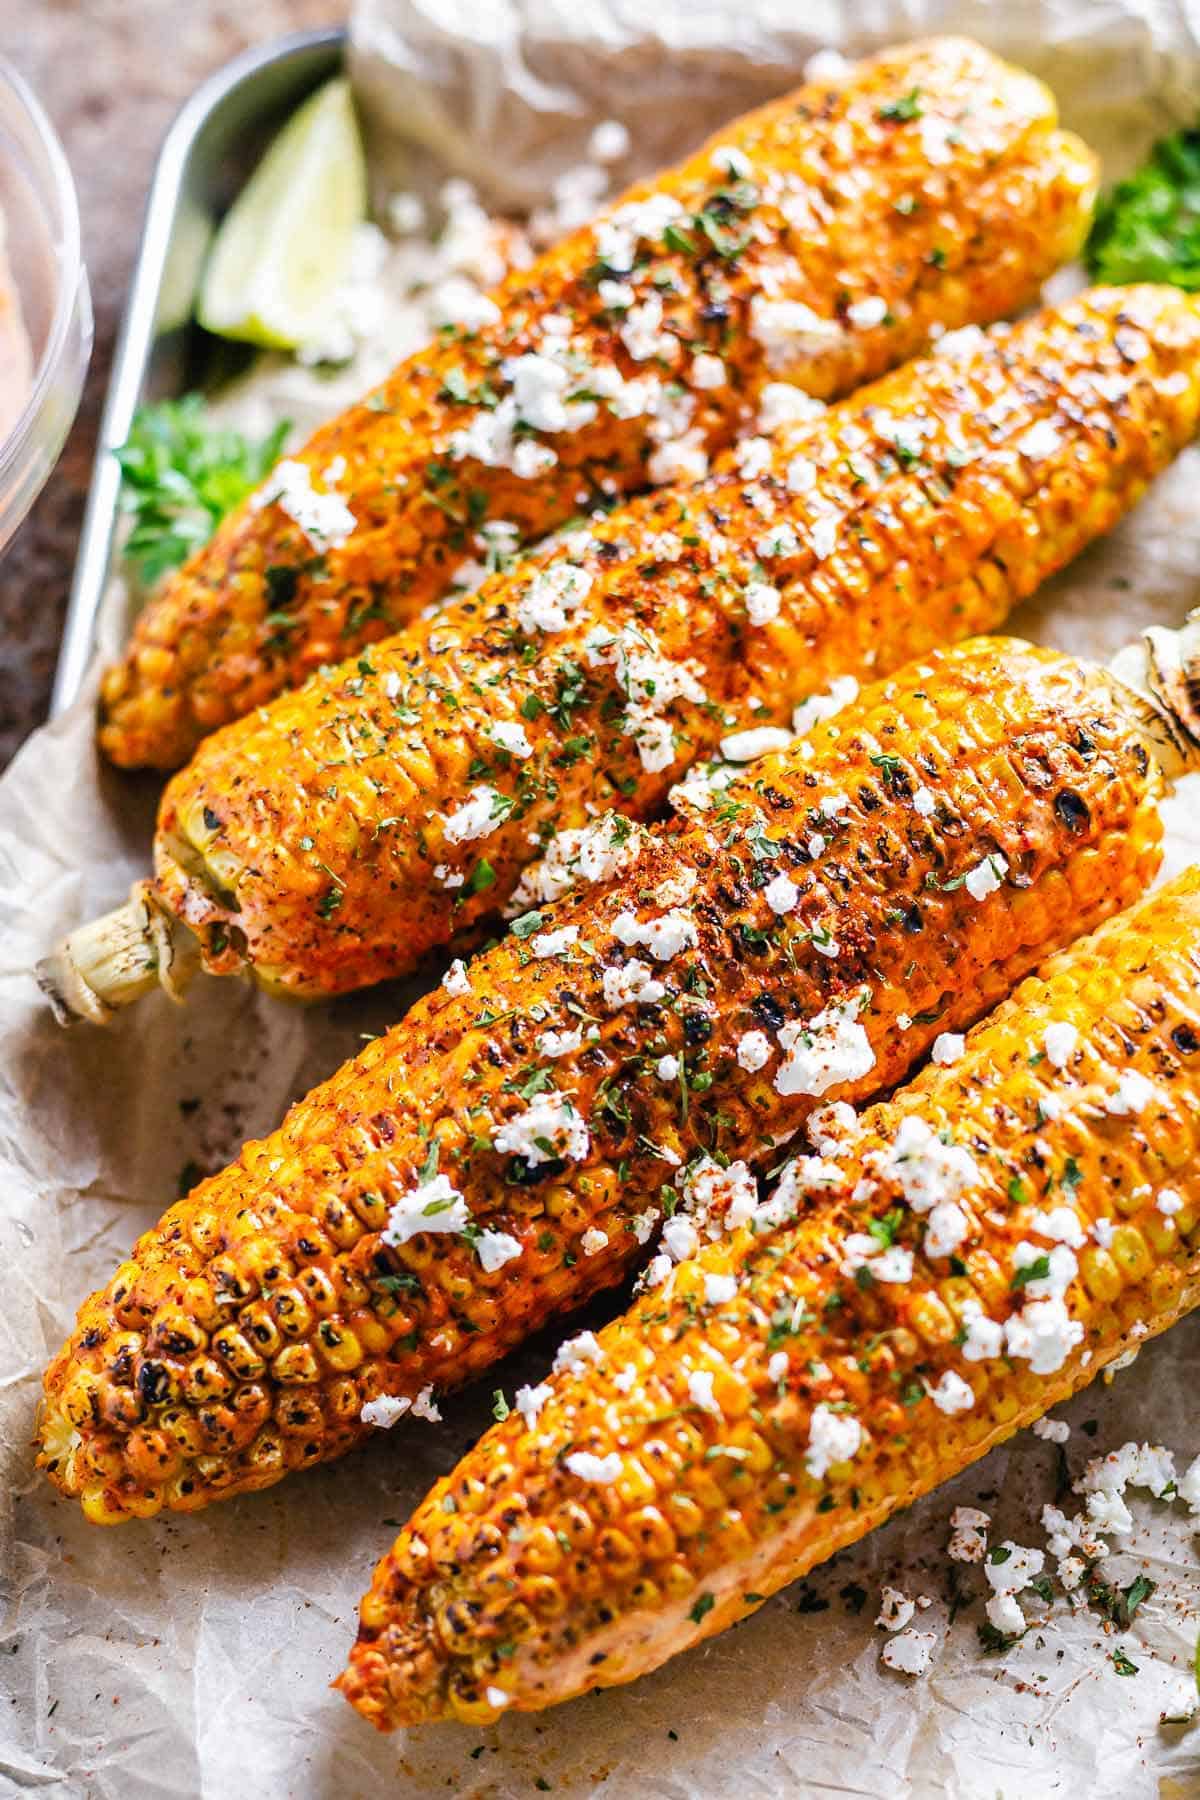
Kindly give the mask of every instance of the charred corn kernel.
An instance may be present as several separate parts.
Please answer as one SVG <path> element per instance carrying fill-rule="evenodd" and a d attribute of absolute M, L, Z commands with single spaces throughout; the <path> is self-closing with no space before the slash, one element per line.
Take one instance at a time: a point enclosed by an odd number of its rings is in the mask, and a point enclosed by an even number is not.
<path fill-rule="evenodd" d="M 651 815 L 692 760 L 711 753 L 753 695 L 755 724 L 786 725 L 797 702 L 847 675 L 884 674 L 933 644 L 996 628 L 1009 608 L 1121 516 L 1196 428 L 1200 412 L 1200 303 L 1170 288 L 1099 290 L 896 373 L 810 424 L 783 429 L 755 462 L 724 468 L 694 490 L 653 495 L 578 534 L 549 563 L 527 563 L 211 739 L 168 787 L 161 807 L 153 884 L 115 918 L 196 933 L 203 962 L 214 973 L 244 972 L 294 995 L 332 993 L 401 973 L 517 893 L 516 909 L 568 884 L 573 869 L 607 872 L 632 854 L 626 824 L 589 827 L 598 794 L 637 820 Z M 107 1007 L 114 992 L 74 936 L 51 962 L 82 977 L 86 995 Z M 46 974 L 51 990 L 65 995 L 71 976 Z M 873 549 L 887 546 L 884 567 L 866 572 Z M 571 604 L 552 595 L 555 581 L 573 584 Z M 99 925 L 78 934 L 93 948 Z"/>
<path fill-rule="evenodd" d="M 825 400 L 913 354 L 932 328 L 1004 317 L 1035 296 L 1042 278 L 1080 246 L 1096 185 L 1096 161 L 1077 139 L 1057 130 L 1054 99 L 1041 84 L 965 40 L 941 39 L 882 54 L 838 81 L 802 89 L 732 125 L 676 170 L 630 191 L 594 227 L 580 230 L 496 291 L 494 323 L 449 334 L 399 367 L 382 387 L 316 434 L 151 601 L 139 619 L 128 655 L 103 681 L 101 745 L 121 765 L 177 766 L 208 731 L 419 613 L 474 553 L 484 521 L 507 521 L 516 537 L 539 537 L 579 511 L 580 495 L 625 493 L 656 480 L 695 477 L 769 380 L 786 380 Z M 713 387 L 696 380 L 696 357 L 719 355 L 723 380 Z"/>
<path fill-rule="evenodd" d="M 571 897 L 476 959 L 465 993 L 435 992 L 291 1112 L 280 1130 L 172 1208 L 121 1269 L 116 1286 L 84 1303 L 75 1334 L 48 1371 L 43 1432 L 56 1442 L 65 1391 L 82 1378 L 92 1399 L 75 1428 L 117 1464 L 105 1508 L 119 1510 L 122 1455 L 132 1431 L 155 1428 L 163 1401 L 135 1384 L 146 1342 L 188 1405 L 196 1368 L 216 1362 L 233 1388 L 198 1411 L 213 1461 L 197 1462 L 189 1505 L 340 1454 L 369 1429 L 360 1408 L 385 1396 L 396 1409 L 480 1371 L 539 1326 L 625 1274 L 658 1225 L 678 1256 L 754 1195 L 750 1166 L 766 1166 L 819 1100 L 858 1099 L 902 1079 L 938 1033 L 971 1022 L 1047 953 L 1144 891 L 1159 864 L 1161 780 L 1132 690 L 1068 657 L 1011 641 L 979 640 L 932 656 L 871 689 L 797 749 L 757 765 L 722 797 L 720 812 L 650 834 L 624 879 Z M 222 1324 L 205 1351 L 173 1350 L 156 1325 L 178 1313 L 181 1282 L 209 1276 L 222 1298 Z M 366 1192 L 386 1202 L 385 1226 L 343 1249 L 317 1225 L 333 1194 L 352 1206 Z M 733 1384 L 720 1265 L 692 1303 L 711 1324 L 714 1394 Z M 1012 1271 L 983 1236 L 962 1257 L 975 1293 L 1005 1298 Z M 269 1396 L 258 1429 L 280 1431 L 281 1452 L 263 1469 L 236 1405 L 246 1387 Z M 362 1296 L 377 1325 L 342 1368 L 344 1327 Z M 698 1429 L 677 1421 L 661 1434 L 685 1461 L 697 1455 Z M 360 1413 L 333 1418 L 328 1397 L 341 1380 L 356 1389 Z M 43 1450 L 50 1478 L 78 1494 L 83 1476 Z M 260 1353 L 253 1327 L 266 1310 L 285 1346 Z M 207 1266 L 188 1236 L 193 1209 L 209 1221 Z M 665 1043 L 679 1065 L 670 1083 L 656 1074 Z M 1037 896 L 1037 907 L 1014 908 L 1014 893 Z M 588 1342 L 563 1354 L 587 1362 Z"/>
<path fill-rule="evenodd" d="M 1082 1387 L 1111 1359 L 1200 1303 L 1200 1252 L 1176 1237 L 1156 1253 L 1136 1225 L 1118 1226 L 1108 1261 L 1125 1282 L 1116 1308 L 1097 1300 L 1084 1271 L 1103 1254 L 1089 1244 L 1094 1224 L 1107 1213 L 1114 1160 L 1135 1164 L 1147 1219 L 1167 1180 L 1190 1207 L 1200 1202 L 1200 1160 L 1176 1175 L 1154 1145 L 1164 1121 L 1194 1142 L 1200 1134 L 1200 868 L 1053 960 L 973 1032 L 955 1065 L 931 1068 L 892 1101 L 869 1108 L 819 1160 L 802 1157 L 757 1214 L 718 1251 L 702 1250 L 698 1268 L 736 1266 L 741 1372 L 757 1394 L 770 1468 L 737 1462 L 740 1427 L 694 1401 L 690 1376 L 705 1353 L 706 1324 L 680 1283 L 648 1295 L 603 1331 L 587 1367 L 550 1376 L 551 1392 L 532 1423 L 514 1415 L 490 1431 L 424 1503 L 376 1571 L 341 1690 L 380 1729 L 451 1716 L 478 1720 L 494 1685 L 521 1711 L 636 1677 L 726 1624 Z M 567 1502 L 605 1521 L 634 1551 L 608 1567 L 602 1592 L 594 1594 L 568 1559 L 553 1572 L 562 1607 L 533 1615 L 523 1601 L 530 1578 L 524 1534 L 509 1534 L 485 1554 L 452 1509 L 466 1484 L 486 1486 L 495 1522 L 518 1502 L 530 1537 Z M 1002 1305 L 975 1303 L 973 1327 L 936 1346 L 912 1339 L 897 1369 L 872 1355 L 879 1322 L 893 1321 L 892 1348 L 948 1260 L 946 1207 L 955 1207 L 963 1233 L 1009 1272 Z M 703 1448 L 674 1475 L 664 1504 L 674 1532 L 639 1530 L 645 1512 L 613 1516 L 608 1457 L 634 1458 L 671 1408 L 683 1411 Z M 1062 1069 L 1041 1054 L 1047 1029 L 1065 1022 L 1078 1031 L 1078 1054 Z M 770 1366 L 780 1313 L 790 1318 L 786 1406 Z M 445 1632 L 442 1619 L 476 1617 L 485 1582 L 492 1599 L 487 1632 Z M 724 1493 L 734 1532 L 704 1531 L 714 1487 Z M 1096 1091 L 1130 1095 L 1116 1112 L 1095 1107 Z M 406 1547 L 415 1535 L 429 1558 L 415 1574 Z M 896 1375 L 905 1390 L 907 1420 L 895 1430 Z M 839 1374 L 851 1358 L 862 1385 L 851 1395 Z M 503 1488 L 487 1480 L 493 1461 L 511 1471 Z M 616 1378 L 631 1363 L 641 1372 L 628 1392 Z"/>

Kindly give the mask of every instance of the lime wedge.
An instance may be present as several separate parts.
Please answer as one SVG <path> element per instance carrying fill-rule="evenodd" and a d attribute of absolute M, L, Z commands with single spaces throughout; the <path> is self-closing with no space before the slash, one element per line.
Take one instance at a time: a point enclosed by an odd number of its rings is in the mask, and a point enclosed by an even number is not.
<path fill-rule="evenodd" d="M 214 334 L 272 348 L 291 349 L 314 340 L 329 313 L 332 299 L 348 267 L 353 236 L 366 215 L 367 181 L 363 148 L 348 82 L 338 78 L 324 85 L 291 117 L 272 143 L 221 225 L 210 250 L 196 311 L 200 323 Z"/>

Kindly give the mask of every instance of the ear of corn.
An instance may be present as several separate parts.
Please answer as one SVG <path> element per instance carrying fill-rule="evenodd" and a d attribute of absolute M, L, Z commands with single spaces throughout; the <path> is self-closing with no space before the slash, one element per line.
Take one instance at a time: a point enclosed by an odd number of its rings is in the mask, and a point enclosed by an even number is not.
<path fill-rule="evenodd" d="M 751 1612 L 772 1591 L 859 1537 L 1092 1379 L 1109 1360 L 1173 1322 L 1200 1297 L 1200 874 L 1196 871 L 1051 963 L 972 1033 L 963 1056 L 837 1131 L 820 1158 L 800 1159 L 757 1220 L 676 1269 L 670 1288 L 649 1293 L 602 1333 L 584 1372 L 553 1375 L 532 1418 L 514 1412 L 438 1484 L 375 1572 L 343 1691 L 380 1728 L 447 1716 L 483 1723 L 507 1705 L 527 1710 L 634 1677 Z"/>
<path fill-rule="evenodd" d="M 734 718 L 779 728 L 800 699 L 847 675 L 883 674 L 936 643 L 987 630 L 1134 503 L 1154 473 L 1194 434 L 1200 412 L 1200 305 L 1172 289 L 1099 290 L 1012 327 L 964 334 L 949 353 L 899 371 L 829 411 L 822 421 L 756 440 L 698 488 L 645 496 L 539 561 L 493 577 L 482 589 L 212 737 L 168 787 L 160 813 L 154 886 L 113 924 L 72 935 L 58 956 L 47 983 L 77 1013 L 137 995 L 121 956 L 96 957 L 131 917 L 155 928 L 142 987 L 182 967 L 160 951 L 164 916 L 196 934 L 211 972 L 243 972 L 290 994 L 328 994 L 401 973 L 505 902 L 540 852 L 551 859 L 520 891 L 543 885 L 558 848 L 606 803 L 637 819 L 652 814 L 689 761 L 713 752 Z"/>
<path fill-rule="evenodd" d="M 1140 894 L 1159 864 L 1161 779 L 1124 688 L 1067 657 L 1014 642 L 981 640 L 938 654 L 873 688 L 789 755 L 767 759 L 695 825 L 643 837 L 623 875 L 533 917 L 361 1054 L 292 1111 L 281 1128 L 172 1208 L 79 1315 L 76 1332 L 46 1373 L 40 1465 L 98 1521 L 205 1504 L 346 1451 L 367 1432 L 362 1407 L 385 1396 L 396 1408 L 479 1372 L 548 1319 L 623 1276 L 664 1213 L 678 1202 L 702 1208 L 714 1182 L 742 1188 L 820 1099 L 864 1097 L 903 1078 L 937 1035 L 975 1019 L 1046 953 Z M 737 1165 L 728 1178 L 713 1175 L 712 1157 Z"/>
<path fill-rule="evenodd" d="M 507 521 L 526 540 L 545 534 L 589 504 L 662 480 L 703 474 L 707 455 L 728 441 L 767 380 L 789 380 L 820 400 L 845 392 L 916 351 L 932 328 L 1003 317 L 1035 296 L 1041 279 L 1079 247 L 1095 190 L 1096 161 L 1078 140 L 1057 130 L 1054 99 L 1041 84 L 967 41 L 944 39 L 883 54 L 836 83 L 804 88 L 735 124 L 676 170 L 632 190 L 600 220 L 505 282 L 480 329 L 455 331 L 401 366 L 379 390 L 321 431 L 151 600 L 138 622 L 127 657 L 103 681 L 101 745 L 121 765 L 178 766 L 204 734 L 409 619 L 447 588 L 483 521 Z"/>

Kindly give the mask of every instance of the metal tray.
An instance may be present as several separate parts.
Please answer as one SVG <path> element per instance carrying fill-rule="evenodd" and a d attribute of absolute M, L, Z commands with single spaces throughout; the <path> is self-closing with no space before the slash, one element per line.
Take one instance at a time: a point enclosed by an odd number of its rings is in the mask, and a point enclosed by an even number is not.
<path fill-rule="evenodd" d="M 104 409 L 51 702 L 52 717 L 63 711 L 80 692 L 95 641 L 97 619 L 112 568 L 118 517 L 119 469 L 112 451 L 126 441 L 137 406 L 207 384 L 215 356 L 228 357 L 228 350 L 195 326 L 191 316 L 203 262 L 216 225 L 277 126 L 314 88 L 342 68 L 347 33 L 333 29 L 291 35 L 240 55 L 203 84 L 180 111 L 167 134 L 155 166 L 139 250 L 117 344 Z"/>

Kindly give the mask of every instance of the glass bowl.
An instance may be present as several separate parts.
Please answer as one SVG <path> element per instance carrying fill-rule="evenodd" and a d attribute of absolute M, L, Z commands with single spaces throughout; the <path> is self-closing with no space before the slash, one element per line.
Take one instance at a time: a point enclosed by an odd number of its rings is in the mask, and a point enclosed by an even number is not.
<path fill-rule="evenodd" d="M 31 354 L 32 379 L 20 410 L 0 428 L 0 551 L 28 512 L 57 459 L 77 410 L 92 342 L 91 302 L 81 251 L 79 215 L 73 181 L 62 147 L 45 113 L 22 78 L 0 58 L 0 208 L 6 224 L 6 255 Z"/>

